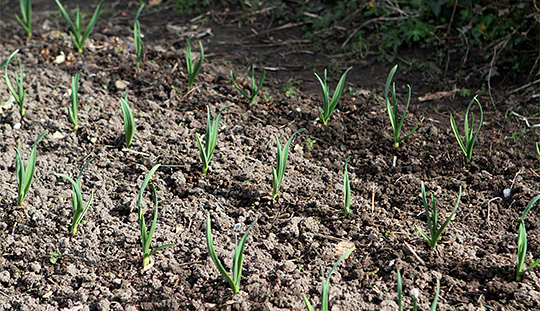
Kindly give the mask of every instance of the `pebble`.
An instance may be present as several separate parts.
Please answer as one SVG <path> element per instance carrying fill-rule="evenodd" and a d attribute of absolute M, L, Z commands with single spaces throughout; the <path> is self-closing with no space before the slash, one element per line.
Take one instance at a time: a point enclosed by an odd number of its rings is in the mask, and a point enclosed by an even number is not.
<path fill-rule="evenodd" d="M 52 138 L 57 139 L 63 139 L 65 136 L 61 133 L 58 131 L 56 131 L 52 136 Z"/>
<path fill-rule="evenodd" d="M 122 90 L 126 89 L 129 84 L 129 82 L 127 81 L 121 80 L 117 80 L 115 83 L 115 85 L 118 90 Z"/>
<path fill-rule="evenodd" d="M 33 262 L 29 264 L 29 266 L 30 270 L 35 272 L 38 273 L 41 271 L 41 266 L 40 264 L 36 262 Z"/>
<path fill-rule="evenodd" d="M 103 299 L 99 301 L 96 306 L 97 310 L 103 311 L 107 311 L 110 310 L 110 303 L 108 299 Z"/>
<path fill-rule="evenodd" d="M 75 265 L 73 264 L 71 264 L 66 267 L 66 273 L 72 276 L 76 275 L 77 273 L 77 269 Z"/>
<path fill-rule="evenodd" d="M 8 283 L 11 277 L 9 271 L 3 271 L 1 272 L 0 273 L 0 282 L 4 283 Z"/>

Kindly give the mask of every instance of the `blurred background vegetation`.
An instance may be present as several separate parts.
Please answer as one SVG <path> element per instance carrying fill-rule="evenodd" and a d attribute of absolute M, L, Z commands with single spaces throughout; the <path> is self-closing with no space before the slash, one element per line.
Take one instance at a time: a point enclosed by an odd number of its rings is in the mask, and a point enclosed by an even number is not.
<path fill-rule="evenodd" d="M 540 77 L 540 34 L 539 30 L 540 10 L 537 1 L 449 0 L 417 0 L 407 1 L 385 0 L 362 1 L 312 0 L 178 0 L 175 6 L 179 13 L 191 16 L 207 13 L 207 17 L 222 21 L 228 20 L 263 28 L 270 24 L 274 27 L 293 25 L 301 30 L 302 38 L 311 42 L 309 47 L 314 53 L 339 54 L 350 60 L 375 59 L 384 62 L 396 62 L 409 52 L 417 55 L 416 66 L 431 67 L 435 66 L 447 76 L 451 74 L 458 83 L 470 78 L 497 82 L 499 86 L 506 84 L 517 86 L 537 81 Z"/>

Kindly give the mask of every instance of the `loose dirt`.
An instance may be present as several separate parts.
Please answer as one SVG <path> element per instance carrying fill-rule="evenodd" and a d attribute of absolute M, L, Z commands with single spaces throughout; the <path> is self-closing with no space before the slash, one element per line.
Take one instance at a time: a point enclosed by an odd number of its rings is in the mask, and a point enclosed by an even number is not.
<path fill-rule="evenodd" d="M 328 58 L 298 53 L 287 54 L 256 36 L 246 43 L 238 39 L 250 35 L 250 27 L 223 26 L 214 22 L 203 24 L 175 23 L 180 18 L 168 7 L 151 7 L 140 17 L 147 51 L 142 67 L 136 70 L 131 24 L 138 5 L 108 3 L 82 54 L 74 53 L 65 22 L 56 14 L 54 3 L 35 4 L 35 35 L 26 46 L 24 34 L 12 16 L 18 7 L 11 1 L 0 17 L 0 61 L 19 47 L 27 91 L 27 113 L 22 120 L 1 78 L 0 149 L 0 310 L 305 310 L 302 292 L 315 304 L 319 303 L 322 267 L 328 272 L 346 245 L 357 248 L 335 271 L 330 282 L 331 310 L 397 310 L 397 269 L 403 276 L 405 310 L 412 309 L 409 290 L 419 288 L 420 311 L 429 309 L 438 279 L 441 285 L 438 310 L 480 310 L 481 303 L 490 310 L 540 310 L 540 279 L 537 270 L 528 271 L 522 283 L 514 280 L 519 219 L 526 205 L 539 192 L 538 157 L 533 144 L 539 137 L 510 112 L 530 109 L 526 100 L 496 92 L 494 103 L 486 92 L 478 96 L 486 114 L 471 163 L 466 165 L 448 120 L 452 113 L 462 131 L 463 115 L 472 97 L 451 96 L 420 102 L 422 81 L 407 77 L 400 68 L 395 78 L 401 104 L 406 99 L 406 82 L 413 86 L 413 98 L 404 126 L 404 134 L 418 124 L 418 130 L 395 149 L 381 88 L 393 64 L 344 64 L 330 77 L 332 90 L 341 72 L 353 65 L 346 91 L 326 127 L 317 120 L 322 100 L 313 71 L 321 73 Z M 157 252 L 149 269 L 141 270 L 141 250 L 136 201 L 141 182 L 155 164 L 162 164 L 153 179 L 160 207 L 152 248 L 171 242 L 176 245 Z M 247 240 L 240 293 L 234 296 L 208 255 L 205 237 L 205 219 L 211 215 L 215 249 L 229 270 L 235 234 L 242 236 L 249 225 L 258 218 Z M 437 249 L 432 251 L 414 227 L 428 230 L 419 192 L 422 180 L 438 202 L 439 222 L 443 222 L 456 204 L 460 186 L 464 192 L 457 212 L 442 236 Z M 37 170 L 24 206 L 16 206 L 15 148 L 20 144 L 25 164 L 36 137 L 45 130 L 50 131 L 37 147 Z M 89 158 L 95 159 L 82 174 L 83 197 L 86 202 L 94 190 L 93 201 L 76 237 L 71 237 L 71 186 L 54 173 L 75 176 Z M 204 177 L 194 134 L 204 135 L 207 105 L 212 115 L 231 104 L 221 117 L 219 135 L 209 174 Z M 249 105 L 230 82 L 229 71 L 233 69 L 244 87 L 251 83 L 245 72 L 254 61 L 258 78 L 262 66 L 269 68 L 264 90 L 255 104 Z M 271 199 L 271 172 L 276 160 L 276 135 L 282 143 L 301 127 L 291 146 L 286 172 L 277 200 Z M 194 33 L 194 52 L 201 40 L 207 57 L 193 89 L 186 93 L 185 44 L 189 33 Z M 74 132 L 67 118 L 71 77 L 81 70 L 79 131 Z M 119 99 L 126 94 L 135 116 L 136 130 L 132 148 L 124 149 L 124 131 Z M 526 220 L 530 257 L 539 258 L 540 212 L 534 206 Z M 343 218 L 343 166 L 348 156 L 352 195 L 352 217 Z M 152 197 L 148 189 L 143 204 L 148 224 L 153 216 Z M 297 81 L 294 91 L 285 94 L 284 84 Z M 502 196 L 505 189 L 512 189 L 509 197 Z M 263 53 L 265 61 L 255 61 Z"/>

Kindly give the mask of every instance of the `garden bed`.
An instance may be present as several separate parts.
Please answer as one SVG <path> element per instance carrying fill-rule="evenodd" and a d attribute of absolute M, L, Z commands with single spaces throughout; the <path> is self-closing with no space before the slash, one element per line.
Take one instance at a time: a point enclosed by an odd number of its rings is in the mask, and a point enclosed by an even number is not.
<path fill-rule="evenodd" d="M 263 66 L 268 68 L 265 88 L 251 106 L 231 84 L 230 69 L 244 87 L 251 83 L 244 72 L 265 47 L 244 45 L 242 54 L 233 51 L 240 46 L 232 34 L 248 36 L 249 30 L 209 23 L 185 30 L 170 22 L 176 15 L 169 12 L 158 20 L 151 10 L 140 18 L 147 50 L 141 69 L 136 69 L 131 28 L 136 4 L 106 9 L 82 54 L 75 53 L 64 21 L 54 15 L 54 2 L 35 9 L 40 27 L 26 46 L 22 30 L 11 17 L 17 7 L 7 8 L 1 19 L 0 60 L 4 60 L 17 48 L 26 77 L 27 112 L 23 119 L 9 95 L 4 79 L 0 80 L 1 97 L 0 130 L 2 134 L 0 169 L 0 310 L 141 310 L 305 310 L 302 293 L 318 305 L 321 285 L 321 267 L 328 271 L 342 253 L 343 244 L 357 248 L 335 271 L 330 282 L 331 310 L 397 310 L 397 269 L 403 276 L 405 310 L 412 309 L 409 290 L 418 288 L 420 309 L 426 311 L 434 298 L 437 279 L 441 285 L 438 310 L 480 310 L 481 303 L 490 310 L 532 310 L 540 308 L 540 273 L 531 269 L 520 283 L 515 281 L 518 220 L 529 201 L 538 193 L 538 157 L 533 145 L 538 136 L 508 112 L 525 103 L 510 95 L 493 103 L 486 91 L 478 96 L 485 113 L 471 163 L 467 165 L 448 121 L 452 113 L 461 132 L 465 110 L 472 97 L 449 96 L 420 102 L 428 87 L 398 69 L 396 85 L 401 104 L 406 100 L 406 83 L 413 87 L 413 99 L 403 128 L 406 133 L 418 124 L 418 130 L 395 148 L 382 90 L 392 64 L 352 64 L 345 92 L 326 127 L 317 119 L 322 100 L 313 71 L 322 73 L 327 57 L 280 54 L 267 45 L 275 63 L 256 63 L 256 77 Z M 162 165 L 153 176 L 160 208 L 151 249 L 168 242 L 176 245 L 156 252 L 150 269 L 141 270 L 141 250 L 136 201 L 143 178 L 156 163 Z M 210 214 L 215 248 L 228 270 L 236 232 L 241 236 L 253 221 L 258 218 L 247 239 L 240 294 L 234 295 L 208 255 L 205 236 L 205 220 Z M 432 251 L 413 225 L 428 230 L 419 192 L 422 180 L 438 202 L 441 220 L 451 213 L 462 186 L 463 197 L 436 250 Z M 36 174 L 25 204 L 16 207 L 15 149 L 19 143 L 25 164 L 35 139 L 45 130 L 50 131 L 37 146 Z M 94 190 L 93 202 L 76 236 L 71 237 L 71 186 L 58 173 L 75 177 L 85 161 L 95 158 L 82 174 L 82 191 L 85 202 Z M 208 175 L 204 175 L 194 134 L 204 135 L 207 105 L 212 115 L 232 104 L 221 116 L 218 139 Z M 185 60 L 186 35 L 193 32 L 200 35 L 207 57 L 193 89 L 188 93 Z M 272 199 L 272 169 L 276 160 L 276 135 L 282 143 L 301 127 L 307 129 L 296 135 L 291 145 L 287 169 L 277 199 Z M 71 77 L 81 70 L 79 130 L 75 132 L 67 117 Z M 135 117 L 135 136 L 131 149 L 124 149 L 124 127 L 119 101 L 126 93 Z M 533 207 L 525 222 L 529 240 L 529 256 L 540 258 L 538 207 Z M 343 218 L 343 167 L 348 156 L 352 196 L 352 217 Z M 143 204 L 148 224 L 153 216 L 152 197 L 147 190 Z M 348 64 L 342 65 L 329 79 L 332 90 Z M 505 189 L 513 191 L 509 197 L 502 197 Z"/>

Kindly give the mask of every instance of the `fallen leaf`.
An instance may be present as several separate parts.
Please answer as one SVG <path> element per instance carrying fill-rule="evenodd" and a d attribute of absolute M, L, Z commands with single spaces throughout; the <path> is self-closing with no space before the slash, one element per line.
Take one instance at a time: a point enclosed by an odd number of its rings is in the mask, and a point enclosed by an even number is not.
<path fill-rule="evenodd" d="M 335 252 L 335 256 L 336 258 L 340 258 L 344 254 L 350 249 L 353 247 L 355 247 L 355 245 L 353 242 L 347 241 L 341 241 L 336 245 Z M 347 256 L 347 257 L 343 259 L 346 259 L 350 256 Z"/>

